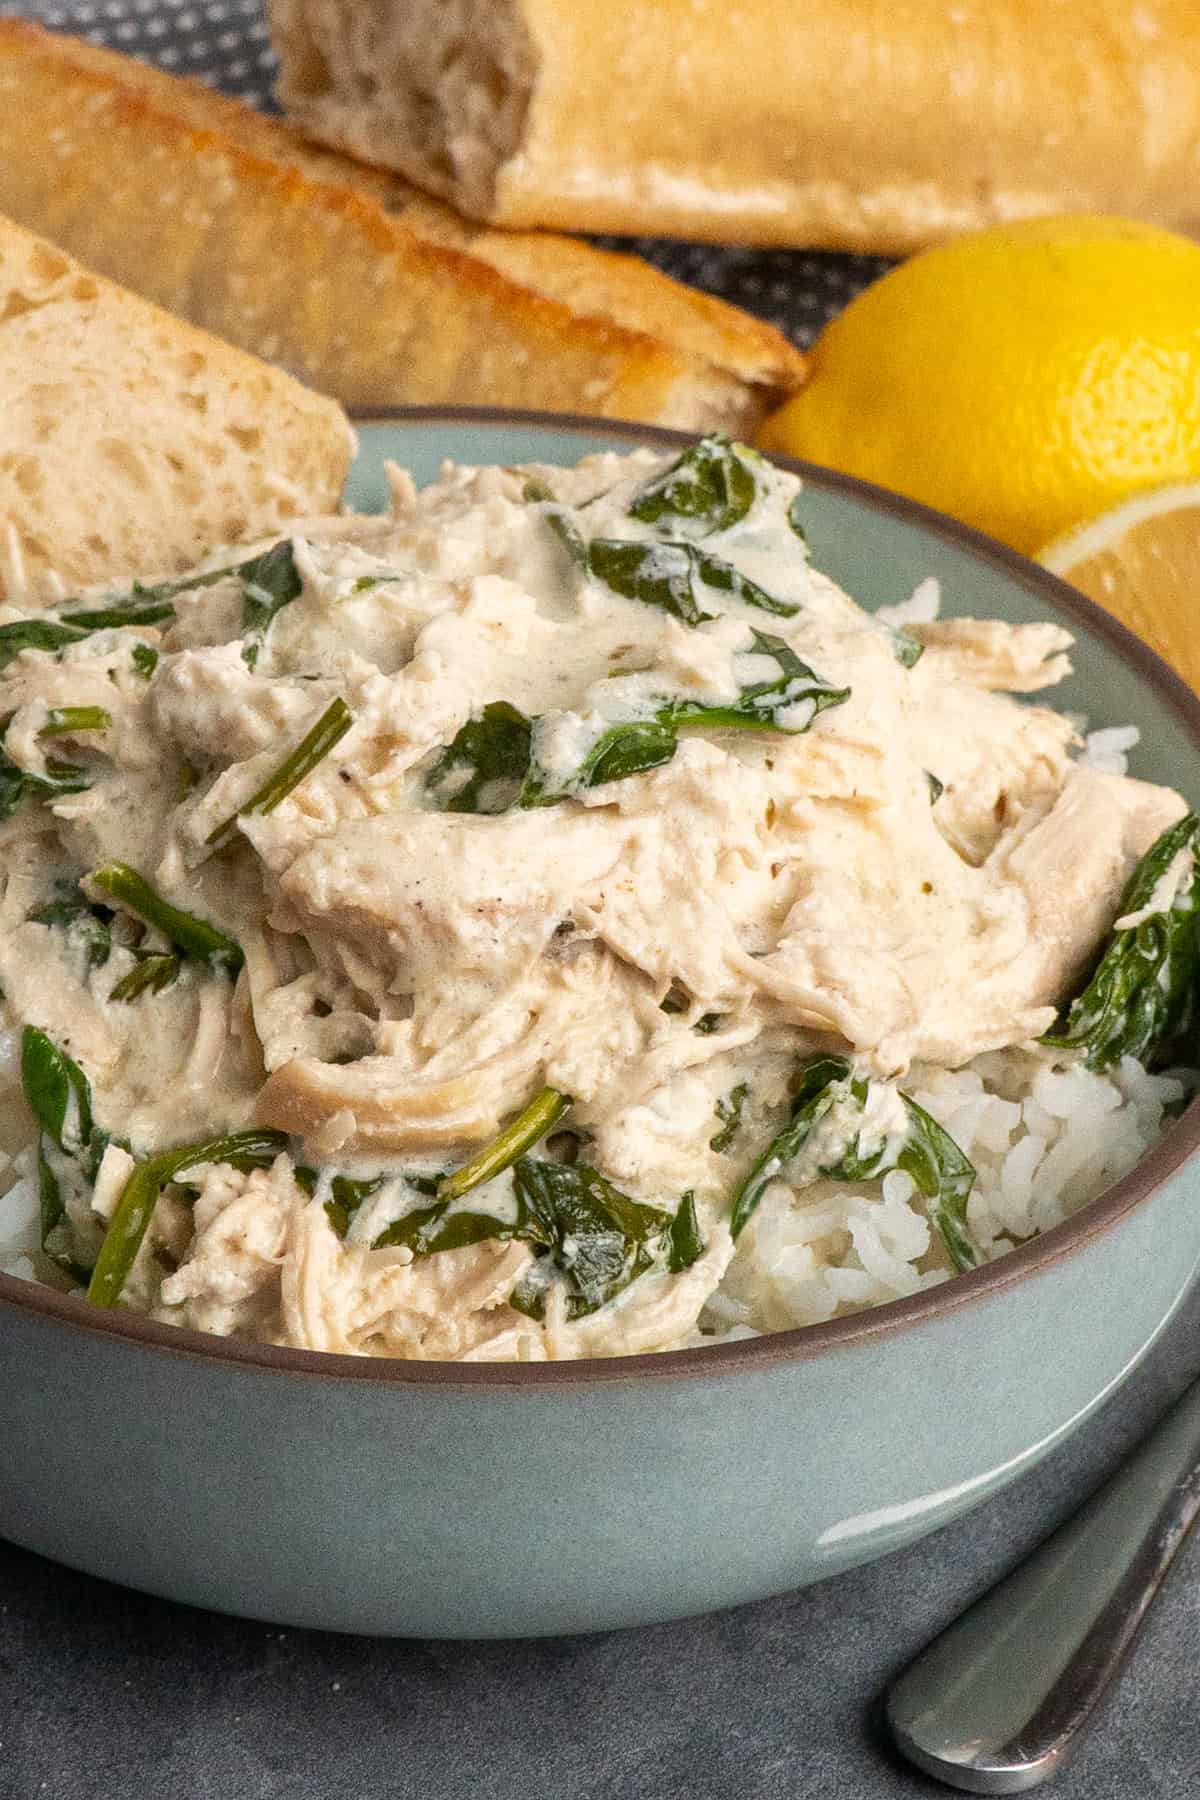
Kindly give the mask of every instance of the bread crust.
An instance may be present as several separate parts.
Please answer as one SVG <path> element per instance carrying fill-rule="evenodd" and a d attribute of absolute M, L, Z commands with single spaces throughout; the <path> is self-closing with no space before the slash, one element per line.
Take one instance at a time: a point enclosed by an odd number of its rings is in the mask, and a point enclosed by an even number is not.
<path fill-rule="evenodd" d="M 200 87 L 116 55 L 12 21 L 0 23 L 0 207 L 156 302 L 288 369 L 353 409 L 435 403 L 518 405 L 748 432 L 804 378 L 804 358 L 773 328 L 628 259 L 563 239 L 509 237 L 472 227 L 398 178 L 318 149 L 284 125 Z"/>
<path fill-rule="evenodd" d="M 272 24 L 282 63 L 279 92 L 286 109 L 314 135 L 403 172 L 473 215 L 507 226 L 671 234 L 706 239 L 900 254 L 1003 219 L 1068 210 L 1119 212 L 1188 230 L 1200 229 L 1200 6 L 1189 0 L 810 0 L 744 0 L 736 9 L 701 0 L 457 0 L 453 40 L 440 45 L 437 67 L 423 66 L 420 46 L 450 0 L 415 0 L 386 8 L 369 0 L 270 0 Z M 483 42 L 492 47 L 485 71 L 460 66 Z"/>

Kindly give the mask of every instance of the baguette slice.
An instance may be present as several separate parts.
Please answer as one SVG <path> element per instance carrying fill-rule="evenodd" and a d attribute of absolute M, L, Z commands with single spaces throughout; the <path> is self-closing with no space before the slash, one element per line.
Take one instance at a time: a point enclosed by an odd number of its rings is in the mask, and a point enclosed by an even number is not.
<path fill-rule="evenodd" d="M 804 378 L 804 358 L 775 330 L 638 262 L 562 238 L 508 236 L 474 228 L 398 179 L 313 147 L 287 127 L 193 83 L 17 21 L 0 22 L 0 208 L 141 293 L 259 355 L 275 360 L 355 410 L 398 404 L 461 403 L 548 408 L 747 433 Z"/>
<path fill-rule="evenodd" d="M 657 233 L 718 240 L 900 253 L 997 220 L 1068 210 L 1119 212 L 1186 229 L 1200 227 L 1200 7 L 1195 0 L 815 0 L 742 0 L 738 6 L 662 0 L 269 0 L 285 109 L 314 136 L 401 172 L 476 218 L 507 226 Z"/>
<path fill-rule="evenodd" d="M 269 535 L 290 519 L 336 508 L 354 446 L 353 434 L 339 406 L 86 270 L 59 249 L 0 216 L 0 600 L 34 606 L 80 587 L 137 572 L 167 573 L 189 565 L 210 545 Z"/>

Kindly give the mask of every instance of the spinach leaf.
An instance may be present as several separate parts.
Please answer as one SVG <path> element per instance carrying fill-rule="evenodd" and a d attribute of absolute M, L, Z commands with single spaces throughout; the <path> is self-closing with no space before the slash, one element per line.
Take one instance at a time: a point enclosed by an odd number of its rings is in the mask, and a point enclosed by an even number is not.
<path fill-rule="evenodd" d="M 544 519 L 575 566 L 582 569 L 587 563 L 587 548 L 585 540 L 575 521 L 572 509 L 557 501 L 549 487 L 541 480 L 531 479 L 525 484 L 524 497 L 528 503 L 542 506 Z"/>
<path fill-rule="evenodd" d="M 105 1236 L 88 1286 L 87 1299 L 94 1305 L 110 1308 L 117 1304 L 163 1188 L 180 1175 L 202 1165 L 227 1162 L 238 1168 L 269 1166 L 276 1156 L 287 1149 L 288 1139 L 277 1131 L 253 1129 L 156 1154 L 137 1165 L 124 1187 Z"/>
<path fill-rule="evenodd" d="M 634 1201 L 595 1170 L 578 1162 L 569 1165 L 513 1154 L 518 1141 L 533 1145 L 544 1132 L 538 1127 L 551 1108 L 546 1091 L 483 1156 L 490 1159 L 486 1172 L 480 1172 L 481 1159 L 438 1183 L 434 1203 L 411 1210 L 380 1233 L 371 1248 L 404 1246 L 420 1257 L 487 1241 L 528 1243 L 537 1250 L 537 1262 L 521 1276 L 510 1303 L 533 1318 L 543 1318 L 546 1292 L 553 1281 L 562 1279 L 566 1284 L 568 1317 L 575 1318 L 594 1311 L 662 1257 L 673 1273 L 691 1266 L 704 1251 L 691 1192 L 685 1194 L 675 1214 Z M 515 1213 L 508 1219 L 460 1207 L 455 1202 L 472 1187 L 511 1166 Z M 334 1229 L 345 1230 L 327 1202 Z"/>
<path fill-rule="evenodd" d="M 784 640 L 754 630 L 752 647 L 743 654 L 773 661 L 779 672 L 778 677 L 751 682 L 729 703 L 664 697 L 651 717 L 615 723 L 599 735 L 578 767 L 553 781 L 538 759 L 538 736 L 534 720 L 530 768 L 518 801 L 523 808 L 551 805 L 607 783 L 647 771 L 671 761 L 678 747 L 678 731 L 690 727 L 760 731 L 775 730 L 797 735 L 807 730 L 819 712 L 845 702 L 851 690 L 834 688 L 799 659 Z"/>
<path fill-rule="evenodd" d="M 835 1055 L 812 1059 L 802 1070 L 788 1125 L 774 1138 L 752 1167 L 735 1194 L 731 1217 L 731 1233 L 736 1239 L 757 1208 L 767 1187 L 798 1157 L 816 1128 L 839 1099 L 844 1099 L 850 1083 L 851 1066 L 847 1059 Z M 862 1083 L 861 1098 L 865 1100 L 866 1088 Z"/>
<path fill-rule="evenodd" d="M 546 770 L 536 761 L 536 746 L 533 752 L 529 773 L 520 791 L 519 804 L 524 809 L 553 805 L 589 789 L 651 770 L 672 760 L 678 746 L 677 732 L 669 721 L 652 718 L 625 722 L 611 726 L 599 736 L 580 764 L 559 781 L 553 782 Z"/>
<path fill-rule="evenodd" d="M 31 911 L 27 916 L 28 920 L 50 927 L 60 927 L 66 934 L 69 946 L 79 952 L 85 968 L 101 967 L 106 963 L 111 952 L 111 909 L 93 905 L 75 888 L 62 893 L 61 897 Z"/>
<path fill-rule="evenodd" d="M 852 1182 L 879 1179 L 895 1168 L 907 1172 L 926 1201 L 929 1215 L 956 1270 L 973 1267 L 981 1260 L 967 1229 L 966 1210 L 976 1171 L 949 1134 L 907 1095 L 899 1094 L 906 1116 L 906 1131 L 868 1139 L 853 1120 L 867 1109 L 871 1083 L 855 1075 L 848 1058 L 822 1055 L 804 1066 L 789 1122 L 754 1165 L 735 1195 L 730 1230 L 736 1238 L 753 1214 L 770 1182 L 780 1178 L 801 1186 L 820 1177 Z M 842 1112 L 845 1131 L 835 1154 L 824 1153 L 819 1161 L 800 1161 L 816 1130 L 836 1108 Z"/>
<path fill-rule="evenodd" d="M 223 845 L 232 838 L 239 820 L 244 816 L 269 814 L 315 769 L 352 727 L 353 718 L 344 701 L 339 697 L 334 699 L 316 722 L 283 762 L 240 808 L 211 831 L 205 839 L 206 846 Z"/>
<path fill-rule="evenodd" d="M 530 765 L 532 724 L 518 709 L 503 701 L 486 705 L 480 717 L 465 724 L 438 759 L 426 779 L 425 793 L 437 810 L 490 815 L 503 813 L 517 803 Z"/>
<path fill-rule="evenodd" d="M 426 1207 L 414 1209 L 386 1228 L 373 1242 L 372 1248 L 407 1246 L 415 1255 L 424 1256 L 461 1248 L 483 1241 L 508 1242 L 518 1234 L 516 1225 L 502 1221 L 492 1216 L 460 1208 L 450 1211 L 450 1202 L 442 1201 Z"/>
<path fill-rule="evenodd" d="M 702 606 L 696 592 L 699 581 L 698 555 L 689 544 L 645 543 L 599 538 L 592 541 L 587 550 L 589 573 L 624 597 L 659 607 L 692 627 L 717 616 Z"/>
<path fill-rule="evenodd" d="M 667 1266 L 671 1273 L 681 1272 L 695 1263 L 704 1252 L 705 1246 L 699 1230 L 695 1207 L 694 1192 L 689 1190 L 683 1194 L 678 1210 L 668 1229 L 668 1245 Z"/>
<path fill-rule="evenodd" d="M 27 1025 L 22 1034 L 21 1057 L 22 1084 L 26 1100 L 41 1128 L 59 1149 L 70 1155 L 78 1155 L 91 1145 L 94 1129 L 90 1083 L 80 1066 L 41 1030 Z"/>
<path fill-rule="evenodd" d="M 100 866 L 87 877 L 89 883 L 117 901 L 118 905 L 135 914 L 163 934 L 180 953 L 206 963 L 215 971 L 235 979 L 244 963 L 243 951 L 236 942 L 206 921 L 167 902 L 129 865 L 115 862 Z"/>
<path fill-rule="evenodd" d="M 325 1213 L 338 1236 L 344 1238 L 354 1217 L 365 1200 L 377 1192 L 383 1184 L 383 1175 L 372 1178 L 357 1180 L 344 1176 L 335 1176 L 331 1183 L 330 1198 L 324 1202 Z"/>
<path fill-rule="evenodd" d="M 809 547 L 807 533 L 803 523 L 803 492 L 797 492 L 792 498 L 787 511 L 787 518 L 790 529 L 803 545 L 806 551 Z"/>
<path fill-rule="evenodd" d="M 240 572 L 232 566 L 151 586 L 135 583 L 129 596 L 113 596 L 108 603 L 86 607 L 70 602 L 71 610 L 60 611 L 55 618 L 40 618 L 17 621 L 0 628 L 0 670 L 19 652 L 30 649 L 53 653 L 100 630 L 151 626 L 175 621 L 176 613 L 171 601 L 176 595 L 214 584 Z M 135 646 L 133 653 L 135 665 L 143 673 L 137 654 L 141 651 L 157 656 L 150 646 Z"/>
<path fill-rule="evenodd" d="M 679 726 L 696 725 L 746 730 L 777 730 L 796 735 L 808 729 L 818 712 L 845 702 L 850 697 L 850 688 L 836 689 L 806 665 L 783 639 L 753 630 L 753 648 L 742 654 L 770 659 L 780 671 L 776 678 L 759 680 L 741 690 L 736 701 L 727 703 L 680 700 L 670 700 L 657 716 Z"/>
<path fill-rule="evenodd" d="M 108 1139 L 94 1124 L 90 1083 L 81 1067 L 42 1031 L 27 1025 L 22 1033 L 21 1070 L 24 1095 L 41 1129 L 38 1156 L 40 1236 L 43 1254 L 80 1284 L 87 1282 L 89 1270 L 79 1261 L 75 1236 L 68 1217 L 61 1184 L 65 1179 L 73 1190 L 93 1182 Z"/>
<path fill-rule="evenodd" d="M 159 659 L 159 652 L 153 646 L 143 643 L 134 644 L 131 653 L 131 659 L 135 672 L 143 679 L 149 681 L 155 672 Z"/>
<path fill-rule="evenodd" d="M 888 630 L 894 655 L 899 663 L 906 669 L 912 669 L 920 660 L 924 653 L 924 645 L 910 633 L 901 628 L 888 626 Z"/>
<path fill-rule="evenodd" d="M 43 799 L 86 791 L 92 785 L 88 769 L 48 756 L 41 772 L 29 771 L 16 764 L 0 743 L 0 820 L 11 818 L 26 799 Z M 41 738 L 107 730 L 112 725 L 111 715 L 99 706 L 75 707 L 52 707 L 38 734 Z M 0 734 L 6 732 L 12 718 L 10 714 L 0 725 Z"/>
<path fill-rule="evenodd" d="M 280 611 L 301 595 L 303 583 L 296 565 L 292 541 L 285 539 L 260 556 L 237 566 L 234 571 L 243 584 L 243 610 L 242 625 L 245 642 L 242 653 L 243 659 L 249 668 L 254 669 L 267 632 Z"/>
<path fill-rule="evenodd" d="M 836 1179 L 851 1181 L 880 1179 L 895 1168 L 907 1172 L 928 1204 L 929 1214 L 957 1271 L 975 1267 L 981 1259 L 967 1229 L 966 1207 L 977 1173 L 950 1134 L 909 1096 L 900 1095 L 907 1115 L 907 1130 L 902 1139 L 865 1142 L 860 1133 L 838 1163 L 824 1167 L 821 1172 Z"/>
<path fill-rule="evenodd" d="M 147 952 L 134 952 L 136 959 L 135 966 L 112 987 L 109 996 L 110 1001 L 130 1003 L 145 993 L 159 994 L 175 982 L 181 971 L 181 959 L 176 953 Z"/>
<path fill-rule="evenodd" d="M 753 464 L 760 460 L 746 446 L 733 444 L 724 434 L 711 434 L 686 451 L 673 465 L 643 485 L 629 506 L 630 515 L 643 523 L 659 523 L 664 520 L 703 527 L 695 535 L 708 536 L 728 530 L 749 514 L 758 492 Z"/>
<path fill-rule="evenodd" d="M 709 1147 L 713 1150 L 722 1153 L 730 1147 L 740 1128 L 744 1106 L 750 1090 L 748 1084 L 740 1082 L 728 1095 L 717 1100 L 715 1111 L 722 1128 L 709 1140 Z"/>
<path fill-rule="evenodd" d="M 784 617 L 796 616 L 801 607 L 774 598 L 730 564 L 703 551 L 690 543 L 665 540 L 645 543 L 606 538 L 592 539 L 587 552 L 589 573 L 622 596 L 659 607 L 693 627 L 719 615 L 705 607 L 712 593 L 728 594 L 738 602 Z"/>
<path fill-rule="evenodd" d="M 56 652 L 66 645 L 79 641 L 87 635 L 86 631 L 58 622 L 42 619 L 19 620 L 0 627 L 0 670 L 21 651 L 31 649 L 46 652 Z"/>
<path fill-rule="evenodd" d="M 632 1200 L 594 1169 L 579 1163 L 569 1166 L 524 1157 L 514 1165 L 514 1185 L 522 1220 L 512 1233 L 537 1248 L 537 1261 L 520 1277 L 509 1303 L 532 1319 L 544 1318 L 547 1290 L 557 1278 L 565 1283 L 567 1318 L 576 1319 L 598 1310 L 653 1265 L 655 1245 L 672 1223 L 668 1213 Z"/>
<path fill-rule="evenodd" d="M 75 628 L 80 638 L 101 630 L 144 627 L 175 621 L 175 609 L 164 596 L 186 591 L 189 587 L 211 585 L 215 580 L 224 578 L 228 571 L 219 571 L 207 577 L 192 578 L 153 589 L 135 587 L 132 598 L 126 602 L 65 612 L 59 615 L 66 625 Z"/>
<path fill-rule="evenodd" d="M 1200 823 L 1191 812 L 1162 835 L 1139 862 L 1121 896 L 1117 918 L 1137 917 L 1136 924 L 1114 927 L 1089 983 L 1071 1004 L 1064 1021 L 1041 1041 L 1051 1048 L 1082 1052 L 1087 1067 L 1102 1072 L 1128 1055 L 1152 1068 L 1183 1054 L 1190 1062 L 1197 1058 L 1197 1027 L 1200 1020 L 1200 887 L 1195 876 Z M 1176 891 L 1165 906 L 1152 911 L 1160 882 L 1167 878 L 1177 858 L 1189 859 Z"/>
<path fill-rule="evenodd" d="M 87 791 L 91 784 L 89 773 L 83 767 L 47 757 L 42 774 L 35 774 L 20 767 L 0 748 L 0 822 L 11 818 L 26 799 L 45 799 Z"/>

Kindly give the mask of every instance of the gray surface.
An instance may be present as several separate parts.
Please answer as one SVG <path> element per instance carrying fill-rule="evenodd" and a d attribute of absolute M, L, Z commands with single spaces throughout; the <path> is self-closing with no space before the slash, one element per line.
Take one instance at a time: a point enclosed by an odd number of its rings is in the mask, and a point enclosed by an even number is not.
<path fill-rule="evenodd" d="M 0 1544 L 0 1800 L 380 1800 L 419 1795 L 424 1800 L 523 1800 L 550 1793 L 577 1800 L 888 1800 L 947 1792 L 892 1763 L 878 1735 L 873 1702 L 891 1671 L 1075 1504 L 1200 1366 L 1200 1297 L 1196 1298 L 1101 1417 L 1024 1482 L 920 1546 L 811 1590 L 702 1620 L 589 1639 L 508 1646 L 389 1643 L 288 1632 L 199 1613 L 126 1593 Z M 1178 1563 L 1128 1674 L 1080 1757 L 1052 1788 L 1057 1800 L 1184 1800 L 1200 1792 L 1200 1716 L 1195 1669 L 1200 1640 L 1200 1549 L 1192 1544 Z M 0 3 L 0 13 L 27 13 L 261 100 L 272 70 L 257 0 L 118 0 L 62 5 Z M 772 318 L 802 342 L 883 264 L 865 259 L 646 245 L 660 265 Z"/>
<path fill-rule="evenodd" d="M 511 1645 L 417 1644 L 324 1636 L 229 1620 L 129 1594 L 0 1545 L 0 1795 L 10 1800 L 408 1800 L 524 1800 L 552 1794 L 575 1800 L 910 1800 L 947 1791 L 893 1764 L 880 1742 L 873 1703 L 886 1679 L 974 1593 L 1031 1546 L 1130 1445 L 1198 1364 L 1199 1295 L 1101 1417 L 1024 1482 L 919 1546 L 810 1590 L 700 1620 L 604 1636 Z M 1184 1800 L 1200 1792 L 1200 1738 L 1195 1667 L 1200 1637 L 1200 1545 L 1191 1544 L 1173 1571 L 1128 1674 L 1079 1757 L 1052 1788 L 1057 1800 Z"/>

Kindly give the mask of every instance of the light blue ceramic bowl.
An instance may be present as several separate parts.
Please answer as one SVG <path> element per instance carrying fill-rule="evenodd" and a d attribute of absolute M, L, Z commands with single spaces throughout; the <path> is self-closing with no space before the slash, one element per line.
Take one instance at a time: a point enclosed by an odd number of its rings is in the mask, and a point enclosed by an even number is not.
<path fill-rule="evenodd" d="M 933 1291 L 844 1321 L 700 1352 L 526 1368 L 378 1362 L 242 1345 L 94 1310 L 49 1291 L 0 1277 L 0 1532 L 38 1552 L 119 1582 L 192 1603 L 292 1624 L 374 1633 L 455 1636 L 527 1635 L 628 1625 L 729 1605 L 820 1578 L 895 1548 L 950 1520 L 1029 1467 L 1088 1416 L 1130 1371 L 1181 1299 L 1200 1260 L 1200 1110 L 1195 1105 L 1137 1170 L 1071 1221 L 992 1266 Z M 1200 703 L 1137 641 L 1068 588 L 1016 556 L 938 516 L 849 479 L 807 469 L 806 527 L 817 564 L 869 605 L 901 599 L 927 574 L 939 576 L 949 612 L 1066 623 L 1077 635 L 1077 673 L 1060 698 L 1098 723 L 1136 722 L 1144 735 L 1134 770 L 1200 797 Z M 476 462 L 572 461 L 595 448 L 678 442 L 671 435 L 584 421 L 424 412 L 365 427 L 349 497 L 361 507 L 383 502 L 385 455 L 429 480 L 444 456 Z"/>

